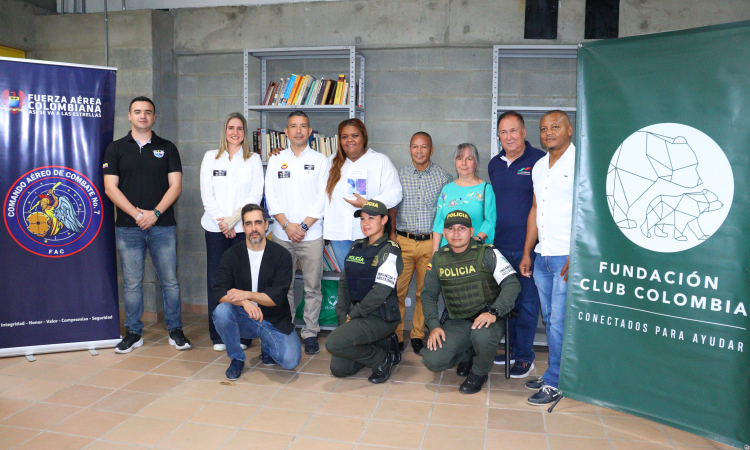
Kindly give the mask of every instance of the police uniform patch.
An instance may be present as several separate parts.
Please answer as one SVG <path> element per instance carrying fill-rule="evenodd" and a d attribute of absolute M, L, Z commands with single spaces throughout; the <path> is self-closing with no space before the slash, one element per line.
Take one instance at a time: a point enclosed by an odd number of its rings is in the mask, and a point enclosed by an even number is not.
<path fill-rule="evenodd" d="M 162 158 L 163 157 L 165 153 L 164 150 L 153 150 L 153 152 L 154 156 L 158 158 Z"/>
<path fill-rule="evenodd" d="M 428 263 L 427 270 L 431 271 L 432 269 L 432 263 Z"/>
<path fill-rule="evenodd" d="M 512 266 L 498 250 L 493 248 L 494 253 L 496 258 L 496 266 L 493 275 L 495 280 L 499 285 L 506 278 L 511 275 L 516 273 Z"/>
<path fill-rule="evenodd" d="M 290 171 L 279 171 L 278 174 L 278 178 L 282 179 L 285 178 L 290 178 Z"/>
<path fill-rule="evenodd" d="M 386 260 L 378 269 L 375 281 L 375 283 L 381 284 L 393 288 L 395 287 L 398 277 L 397 266 L 397 254 L 389 253 Z"/>
<path fill-rule="evenodd" d="M 375 255 L 371 264 L 373 266 L 377 266 L 378 264 L 379 259 L 379 255 Z"/>

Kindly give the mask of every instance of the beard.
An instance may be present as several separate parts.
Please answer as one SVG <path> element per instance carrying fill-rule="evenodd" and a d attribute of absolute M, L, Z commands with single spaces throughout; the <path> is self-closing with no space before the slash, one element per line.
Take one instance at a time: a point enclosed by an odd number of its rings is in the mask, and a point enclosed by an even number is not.
<path fill-rule="evenodd" d="M 262 241 L 263 237 L 264 236 L 259 233 L 257 233 L 253 232 L 255 233 L 250 233 L 247 238 L 250 243 L 254 244 L 258 244 Z"/>

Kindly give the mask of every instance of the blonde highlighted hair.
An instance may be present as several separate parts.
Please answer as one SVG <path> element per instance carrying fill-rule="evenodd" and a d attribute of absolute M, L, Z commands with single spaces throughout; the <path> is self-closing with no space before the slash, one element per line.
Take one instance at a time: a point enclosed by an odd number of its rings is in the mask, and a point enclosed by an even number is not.
<path fill-rule="evenodd" d="M 232 119 L 239 119 L 242 123 L 243 129 L 245 136 L 242 143 L 241 143 L 243 158 L 245 160 L 249 159 L 253 154 L 250 148 L 248 137 L 248 133 L 247 122 L 244 116 L 238 112 L 233 112 L 228 115 L 225 120 L 221 132 L 219 147 L 216 159 L 218 159 L 222 156 L 224 152 L 228 152 L 228 142 L 226 136 L 226 130 L 229 123 Z"/>

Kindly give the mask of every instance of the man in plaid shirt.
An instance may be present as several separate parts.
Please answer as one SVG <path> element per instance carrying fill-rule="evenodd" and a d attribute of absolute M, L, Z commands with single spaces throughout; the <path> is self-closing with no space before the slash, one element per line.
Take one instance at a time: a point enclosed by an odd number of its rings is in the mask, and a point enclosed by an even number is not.
<path fill-rule="evenodd" d="M 412 161 L 398 170 L 399 177 L 403 190 L 403 199 L 398 206 L 389 210 L 389 215 L 396 225 L 395 230 L 391 232 L 390 238 L 398 243 L 401 248 L 404 267 L 397 283 L 397 291 L 401 313 L 401 322 L 396 331 L 399 341 L 400 350 L 404 349 L 403 336 L 407 293 L 413 276 L 416 270 L 416 295 L 414 313 L 412 321 L 411 346 L 418 355 L 424 346 L 424 318 L 422 310 L 421 295 L 424 279 L 432 254 L 432 228 L 435 217 L 438 196 L 445 185 L 453 181 L 453 177 L 442 168 L 430 161 L 434 149 L 431 137 L 428 133 L 420 131 L 414 134 L 411 139 L 409 149 Z"/>

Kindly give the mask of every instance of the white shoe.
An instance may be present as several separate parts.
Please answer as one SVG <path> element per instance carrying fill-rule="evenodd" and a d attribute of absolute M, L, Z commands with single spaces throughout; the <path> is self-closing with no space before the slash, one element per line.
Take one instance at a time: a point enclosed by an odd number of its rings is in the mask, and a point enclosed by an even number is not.
<path fill-rule="evenodd" d="M 214 344 L 213 347 L 214 350 L 220 352 L 226 351 L 226 346 L 223 344 Z M 241 344 L 242 351 L 247 349 L 247 346 L 244 344 Z"/>

